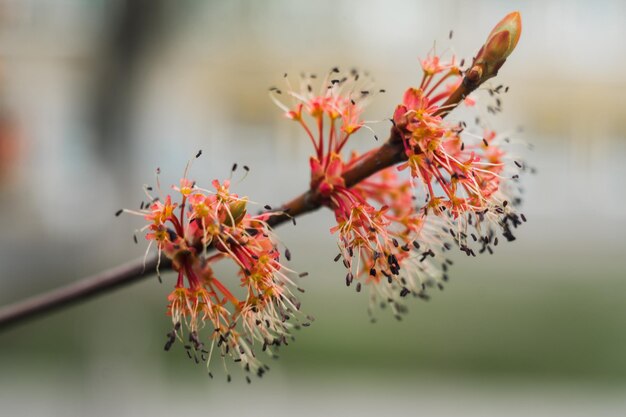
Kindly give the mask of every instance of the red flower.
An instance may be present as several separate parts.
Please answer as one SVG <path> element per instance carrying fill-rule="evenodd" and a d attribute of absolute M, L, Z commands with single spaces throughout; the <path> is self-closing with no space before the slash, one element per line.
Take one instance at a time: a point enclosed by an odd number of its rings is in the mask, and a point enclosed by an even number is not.
<path fill-rule="evenodd" d="M 213 180 L 213 191 L 197 188 L 195 183 L 184 177 L 180 182 L 180 187 L 171 187 L 180 193 L 181 203 L 173 203 L 169 194 L 163 202 L 156 198 L 142 210 L 134 213 L 142 216 L 150 223 L 141 230 L 147 231 L 146 238 L 157 245 L 159 252 L 171 260 L 178 277 L 174 290 L 168 297 L 168 313 L 172 318 L 174 329 L 169 334 L 165 348 L 169 351 L 176 339 L 189 340 L 185 347 L 189 356 L 197 362 L 205 361 L 209 369 L 212 354 L 217 351 L 221 357 L 230 356 L 247 370 L 261 375 L 268 369 L 255 357 L 254 348 L 260 345 L 265 351 L 269 345 L 278 346 L 285 343 L 293 328 L 298 326 L 300 304 L 292 292 L 295 287 L 293 279 L 297 274 L 282 264 L 277 242 L 266 221 L 273 213 L 254 216 L 247 213 L 248 200 L 230 192 L 230 182 Z M 212 267 L 213 263 L 227 258 L 239 267 L 239 283 L 243 290 L 242 296 L 236 295 L 225 282 L 215 276 Z M 211 330 L 205 339 L 201 334 L 202 329 L 208 326 Z M 212 245 L 218 252 L 210 256 L 206 249 Z"/>
<path fill-rule="evenodd" d="M 444 80 L 453 80 L 452 85 L 459 85 L 461 71 L 455 64 L 454 57 L 448 64 L 430 56 L 423 64 L 423 77 L 419 88 L 408 88 L 394 114 L 394 122 L 405 149 L 407 161 L 399 166 L 400 170 L 410 168 L 412 178 L 419 180 L 426 194 L 427 203 L 422 209 L 425 214 L 433 214 L 442 217 L 446 228 L 452 227 L 454 239 L 466 253 L 470 254 L 467 229 L 469 224 L 475 229 L 484 250 L 493 241 L 493 228 L 500 228 L 507 239 L 512 239 L 510 225 L 518 226 L 520 217 L 515 213 L 514 204 L 508 204 L 518 198 L 505 193 L 512 188 L 504 184 L 517 177 L 516 170 L 523 165 L 513 161 L 502 147 L 502 142 L 493 131 L 486 131 L 479 135 L 466 133 L 466 124 L 446 122 L 441 116 L 448 110 L 444 105 L 454 90 L 444 85 Z M 500 93 L 499 88 L 491 90 L 492 96 Z"/>
<path fill-rule="evenodd" d="M 470 107 L 476 103 L 472 97 L 454 97 L 463 80 L 462 60 L 458 65 L 454 56 L 448 61 L 433 53 L 421 61 L 423 75 L 419 87 L 408 88 L 393 114 L 394 132 L 399 136 L 407 158 L 397 169 L 409 169 L 411 179 L 400 179 L 395 168 L 388 168 L 348 189 L 343 177 L 346 172 L 375 151 L 359 156 L 354 152 L 347 159 L 343 151 L 349 139 L 362 127 L 368 127 L 361 118 L 364 101 L 371 96 L 370 88 L 356 87 L 362 80 L 357 72 L 344 75 L 334 68 L 317 89 L 313 87 L 315 76 L 304 78 L 299 92 L 289 88 L 288 95 L 295 100 L 291 109 L 278 100 L 281 91 L 273 87 L 272 97 L 288 117 L 301 125 L 314 148 L 314 155 L 310 157 L 311 180 L 310 189 L 334 212 L 336 224 L 330 231 L 337 234 L 340 255 L 347 270 L 346 283 L 350 286 L 356 279 L 358 292 L 364 283 L 373 285 L 372 299 L 390 303 L 397 314 L 404 311 L 397 299 L 411 294 L 426 298 L 425 290 L 430 285 L 442 286 L 450 261 L 442 257 L 455 244 L 469 256 L 477 254 L 470 246 L 476 242 L 479 252 L 492 251 L 498 240 L 494 232 L 498 227 L 509 241 L 514 239 L 510 229 L 518 226 L 523 218 L 514 212 L 518 201 L 509 184 L 523 164 L 512 159 L 502 146 L 502 140 L 491 130 L 478 135 L 467 132 L 465 122 L 447 122 L 443 118 L 460 100 Z M 519 15 L 511 14 L 496 27 L 465 77 L 470 82 L 478 82 L 470 77 L 472 71 L 482 71 L 485 77 L 492 77 L 518 41 L 520 28 Z M 499 97 L 495 107 L 487 109 L 494 113 L 500 110 Z M 501 92 L 499 87 L 489 91 L 493 96 Z"/>

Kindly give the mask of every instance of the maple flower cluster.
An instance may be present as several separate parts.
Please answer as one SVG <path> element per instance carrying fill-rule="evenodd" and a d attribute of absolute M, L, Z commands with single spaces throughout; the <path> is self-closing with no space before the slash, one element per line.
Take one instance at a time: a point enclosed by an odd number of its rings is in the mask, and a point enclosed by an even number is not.
<path fill-rule="evenodd" d="M 427 299 L 426 288 L 447 278 L 444 270 L 451 261 L 442 260 L 446 266 L 437 265 L 438 260 L 433 259 L 440 250 L 440 233 L 425 223 L 425 217 L 415 209 L 413 189 L 409 180 L 401 178 L 394 167 L 385 169 L 352 187 L 346 186 L 343 174 L 371 155 L 375 150 L 361 154 L 352 151 L 346 158 L 343 151 L 350 138 L 362 128 L 369 128 L 361 117 L 365 105 L 370 98 L 385 90 L 371 90 L 368 76 L 355 70 L 344 73 L 334 67 L 324 78 L 318 90 L 312 86 L 317 79 L 315 75 L 304 76 L 298 92 L 289 87 L 288 94 L 294 101 L 293 107 L 289 107 L 279 100 L 282 90 L 271 88 L 271 97 L 285 112 L 285 116 L 301 125 L 316 151 L 310 158 L 311 179 L 310 187 L 335 214 L 336 224 L 330 231 L 337 235 L 340 253 L 335 260 L 341 259 L 347 270 L 345 281 L 347 286 L 354 285 L 357 293 L 367 284 L 371 289 L 371 304 L 389 304 L 396 317 L 406 310 L 399 299 L 411 294 Z"/>
<path fill-rule="evenodd" d="M 334 213 L 336 222 L 330 231 L 337 234 L 340 253 L 335 261 L 342 259 L 347 270 L 346 286 L 356 281 L 357 292 L 366 284 L 371 288 L 371 304 L 389 305 L 397 319 L 406 309 L 400 299 L 409 295 L 427 299 L 426 288 L 435 285 L 442 289 L 451 260 L 442 255 L 456 245 L 469 256 L 477 256 L 472 244 L 478 245 L 477 252 L 491 252 L 498 243 L 497 230 L 508 240 L 514 240 L 512 230 L 526 220 L 514 210 L 520 200 L 515 187 L 507 183 L 518 178 L 518 171 L 526 168 L 522 161 L 513 159 L 501 146 L 509 140 L 482 126 L 479 133 L 466 131 L 467 123 L 444 121 L 445 115 L 461 101 L 468 107 L 476 104 L 472 97 L 453 97 L 464 81 L 464 76 L 491 78 L 519 39 L 519 14 L 513 13 L 496 26 L 470 68 L 463 70 L 464 61 L 458 62 L 454 56 L 447 60 L 433 53 L 421 61 L 423 77 L 419 87 L 408 89 L 393 114 L 392 136 L 401 142 L 406 158 L 398 167 L 389 167 L 351 187 L 347 187 L 343 175 L 376 153 L 377 149 L 360 155 L 353 151 L 346 158 L 344 149 L 350 138 L 363 127 L 369 128 L 361 117 L 366 100 L 385 90 L 372 91 L 368 78 L 354 70 L 344 74 L 334 67 L 315 88 L 316 75 L 302 76 L 299 90 L 289 86 L 287 94 L 294 103 L 290 107 L 279 99 L 284 93 L 276 87 L 270 89 L 272 99 L 284 110 L 286 117 L 301 125 L 316 151 L 310 158 L 311 188 Z M 501 99 L 496 97 L 496 105 L 487 107 L 490 114 L 501 111 Z M 492 97 L 504 92 L 502 86 L 488 89 Z M 411 178 L 403 179 L 398 171 L 408 170 Z"/>
<path fill-rule="evenodd" d="M 151 196 L 152 187 L 145 187 L 149 203 L 141 203 L 141 211 L 123 210 L 130 213 L 141 215 L 149 223 L 141 229 L 150 245 L 156 245 L 159 255 L 169 259 L 177 276 L 175 287 L 168 297 L 167 313 L 172 317 L 173 329 L 167 336 L 165 350 L 169 350 L 177 339 L 183 343 L 189 357 L 197 363 L 205 362 L 211 376 L 211 358 L 218 354 L 226 366 L 225 357 L 229 356 L 247 371 L 261 376 L 269 368 L 257 359 L 254 348 L 260 346 L 271 354 L 273 348 L 288 343 L 293 328 L 310 325 L 311 316 L 301 321 L 300 304 L 294 294 L 294 290 L 304 291 L 296 286 L 293 279 L 298 275 L 281 263 L 281 256 L 276 239 L 267 222 L 270 217 L 281 213 L 269 212 L 253 216 L 247 212 L 248 200 L 230 191 L 230 181 L 212 180 L 212 189 L 202 189 L 184 175 L 178 186 L 172 186 L 179 200 L 175 202 L 170 194 L 163 198 Z M 238 295 L 213 272 L 212 264 L 227 258 L 237 266 L 241 289 Z M 209 329 L 207 338 L 200 335 L 204 327 Z M 287 249 L 284 257 L 291 257 Z"/>
<path fill-rule="evenodd" d="M 424 215 L 431 213 L 442 219 L 453 239 L 467 255 L 476 255 L 469 243 L 478 242 L 481 246 L 480 251 L 493 251 L 492 246 L 497 245 L 496 229 L 501 229 L 504 237 L 510 241 L 515 239 L 511 230 L 525 221 L 525 217 L 516 213 L 515 207 L 519 205 L 520 199 L 510 182 L 519 179 L 519 171 L 525 169 L 525 164 L 520 160 L 514 160 L 502 146 L 511 139 L 498 135 L 495 131 L 484 128 L 478 133 L 465 133 L 468 124 L 463 121 L 453 123 L 444 121 L 443 117 L 457 104 L 450 99 L 463 81 L 461 64 L 457 65 L 454 56 L 447 63 L 434 54 L 421 61 L 423 76 L 419 88 L 408 88 L 404 94 L 402 103 L 397 106 L 393 116 L 393 124 L 401 139 L 408 160 L 397 169 L 409 168 L 412 179 L 421 183 L 426 193 L 426 203 L 421 209 Z M 489 64 L 497 62 L 501 65 L 509 50 L 494 54 L 494 37 L 498 42 L 509 41 L 511 21 L 520 27 L 519 14 L 513 13 L 504 18 L 494 29 L 466 74 L 469 78 L 484 67 L 491 71 Z M 509 90 L 500 86 L 488 89 L 490 96 L 495 97 L 495 105 L 487 107 L 488 112 L 495 114 L 501 111 L 501 99 L 497 96 Z M 518 30 L 508 49 L 514 48 L 520 35 Z M 473 105 L 475 100 L 465 97 L 465 104 Z M 499 42 L 496 47 L 503 49 Z"/>

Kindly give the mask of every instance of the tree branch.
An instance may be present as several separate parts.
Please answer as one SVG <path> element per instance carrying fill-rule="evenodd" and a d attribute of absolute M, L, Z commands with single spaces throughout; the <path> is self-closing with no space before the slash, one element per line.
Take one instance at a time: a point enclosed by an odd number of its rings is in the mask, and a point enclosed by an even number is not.
<path fill-rule="evenodd" d="M 0 309 L 0 330 L 28 319 L 42 315 L 78 302 L 84 301 L 111 290 L 136 282 L 153 274 L 157 264 L 157 256 L 146 260 L 145 267 L 142 259 L 137 259 L 85 278 L 73 283 L 4 307 Z M 161 263 L 161 267 L 169 267 L 169 261 L 165 260 Z"/>
<path fill-rule="evenodd" d="M 0 330 L 38 316 L 60 309 L 146 278 L 157 268 L 157 256 L 155 255 L 145 261 L 145 269 L 143 259 L 132 261 L 43 294 L 0 308 Z M 372 175 L 381 170 L 406 160 L 402 143 L 394 126 L 387 141 L 375 152 L 351 169 L 345 172 L 343 176 L 347 187 L 352 187 Z M 316 210 L 323 206 L 323 199 L 313 191 L 309 190 L 282 206 L 281 210 L 286 213 L 271 217 L 268 222 L 271 227 L 276 227 L 296 217 Z M 457 106 L 459 102 L 477 88 L 484 80 L 469 80 L 466 75 L 458 88 L 442 106 L 438 115 L 444 117 Z M 161 268 L 168 268 L 172 265 L 166 258 L 161 261 Z"/>

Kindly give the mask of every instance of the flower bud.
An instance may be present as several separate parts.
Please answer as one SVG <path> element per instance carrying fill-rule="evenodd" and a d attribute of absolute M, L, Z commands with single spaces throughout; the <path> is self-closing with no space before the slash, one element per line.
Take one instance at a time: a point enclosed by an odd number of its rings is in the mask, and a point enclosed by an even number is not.
<path fill-rule="evenodd" d="M 506 59 L 512 52 L 519 40 L 521 33 L 522 26 L 520 12 L 512 12 L 500 21 L 494 28 L 488 37 L 485 46 L 485 57 L 495 60 L 502 59 Z"/>
<path fill-rule="evenodd" d="M 473 83 L 481 83 L 490 78 L 496 75 L 499 69 L 504 63 L 506 59 L 512 52 L 518 43 L 521 33 L 522 26 L 520 12 L 512 12 L 503 18 L 494 28 L 489 35 L 485 43 L 478 53 L 471 68 L 467 74 L 468 80 Z"/>

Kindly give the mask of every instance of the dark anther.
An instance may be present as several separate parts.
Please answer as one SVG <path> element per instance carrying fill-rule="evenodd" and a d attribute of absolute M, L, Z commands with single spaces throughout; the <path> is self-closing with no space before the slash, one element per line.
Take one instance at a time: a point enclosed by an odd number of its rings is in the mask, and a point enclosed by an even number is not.
<path fill-rule="evenodd" d="M 169 236 L 170 241 L 174 242 L 176 240 L 177 236 L 177 235 L 173 229 L 167 228 L 166 230 Z"/>
<path fill-rule="evenodd" d="M 123 213 L 123 209 L 119 209 L 121 210 L 118 210 L 115 214 L 116 217 L 121 215 Z"/>
<path fill-rule="evenodd" d="M 196 155 L 195 157 L 198 158 L 202 155 L 202 150 L 199 150 Z"/>
<path fill-rule="evenodd" d="M 345 279 L 346 279 L 346 286 L 350 286 L 354 278 L 353 274 L 350 272 L 348 272 Z"/>

